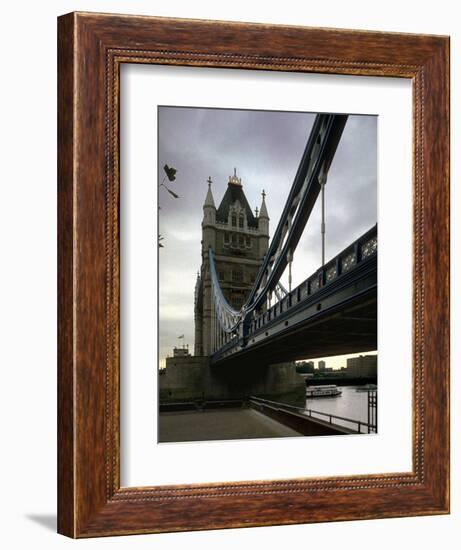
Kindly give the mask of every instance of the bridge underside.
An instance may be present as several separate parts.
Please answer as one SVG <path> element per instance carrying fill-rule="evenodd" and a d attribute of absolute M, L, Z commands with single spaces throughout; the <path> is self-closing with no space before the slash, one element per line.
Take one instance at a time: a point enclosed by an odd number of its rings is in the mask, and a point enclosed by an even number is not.
<path fill-rule="evenodd" d="M 250 366 L 328 356 L 377 350 L 377 286 L 344 303 L 339 304 L 301 322 L 251 345 L 229 356 L 214 362 L 215 368 L 247 365 Z"/>

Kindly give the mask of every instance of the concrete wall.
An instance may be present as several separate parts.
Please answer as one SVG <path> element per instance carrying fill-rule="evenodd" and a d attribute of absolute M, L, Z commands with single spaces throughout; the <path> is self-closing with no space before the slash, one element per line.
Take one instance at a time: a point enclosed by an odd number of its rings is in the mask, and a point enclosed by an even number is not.
<path fill-rule="evenodd" d="M 303 435 L 310 436 L 342 435 L 358 433 L 341 426 L 329 424 L 330 423 L 317 419 L 308 417 L 304 415 L 266 404 L 252 401 L 249 405 L 256 410 L 274 419 L 284 425 L 290 427 Z"/>
<path fill-rule="evenodd" d="M 161 402 L 192 401 L 203 398 L 204 386 L 204 374 L 208 366 L 208 357 L 195 357 L 175 358 L 166 358 L 166 371 L 158 376 L 159 382 L 159 394 Z"/>
<path fill-rule="evenodd" d="M 159 374 L 159 394 L 161 403 L 168 403 L 186 401 L 245 399 L 252 395 L 263 398 L 290 404 L 303 406 L 305 402 L 305 383 L 303 378 L 295 372 L 295 363 L 282 363 L 270 365 L 240 368 L 210 367 L 208 357 L 188 357 L 184 358 L 167 358 L 165 374 Z"/>

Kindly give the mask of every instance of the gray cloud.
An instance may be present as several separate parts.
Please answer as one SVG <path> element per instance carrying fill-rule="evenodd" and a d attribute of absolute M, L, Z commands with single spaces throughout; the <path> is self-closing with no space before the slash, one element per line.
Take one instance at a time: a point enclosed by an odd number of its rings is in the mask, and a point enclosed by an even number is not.
<path fill-rule="evenodd" d="M 161 362 L 177 342 L 177 336 L 184 333 L 186 342 L 193 348 L 193 299 L 196 274 L 201 262 L 200 251 L 202 208 L 207 189 L 206 179 L 211 176 L 213 180 L 212 190 L 217 207 L 227 187 L 228 178 L 235 166 L 252 209 L 261 204 L 261 190 L 266 189 L 272 235 L 277 224 L 315 117 L 309 113 L 300 113 L 169 107 L 159 107 L 159 182 L 164 178 L 163 165 L 167 163 L 178 169 L 176 181 L 168 185 L 181 197 L 175 200 L 161 187 L 159 191 L 159 229 L 164 238 L 165 247 L 160 250 L 160 356 Z M 330 169 L 326 190 L 326 221 L 327 225 L 326 250 L 327 259 L 335 255 L 373 225 L 377 219 L 377 118 L 373 116 L 350 115 L 334 160 Z M 320 203 L 315 207 L 296 252 L 293 268 L 294 285 L 298 284 L 319 267 L 321 254 L 320 241 Z"/>

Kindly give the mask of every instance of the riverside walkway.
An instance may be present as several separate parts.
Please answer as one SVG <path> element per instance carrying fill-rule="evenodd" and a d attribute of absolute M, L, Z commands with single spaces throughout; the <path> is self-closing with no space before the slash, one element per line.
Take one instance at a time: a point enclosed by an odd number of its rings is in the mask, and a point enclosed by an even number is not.
<path fill-rule="evenodd" d="M 250 408 L 234 408 L 214 410 L 161 412 L 159 416 L 159 442 L 211 441 L 216 440 L 262 438 L 303 436 L 300 432 L 288 427 L 258 411 Z"/>

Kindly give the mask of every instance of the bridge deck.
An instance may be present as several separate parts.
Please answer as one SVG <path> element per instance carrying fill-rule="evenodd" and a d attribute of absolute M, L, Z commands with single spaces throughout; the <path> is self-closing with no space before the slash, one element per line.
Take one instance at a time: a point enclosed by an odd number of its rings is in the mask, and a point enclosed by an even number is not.
<path fill-rule="evenodd" d="M 250 320 L 247 331 L 232 338 L 211 356 L 212 365 L 231 366 L 238 364 L 272 363 L 299 359 L 377 350 L 377 226 L 375 225 L 324 266 L 315 274 L 307 279 L 277 303 Z"/>
<path fill-rule="evenodd" d="M 302 434 L 253 409 L 226 409 L 222 410 L 212 410 L 200 412 L 192 411 L 184 411 L 160 413 L 159 418 L 159 442 L 175 442 L 196 441 L 282 437 L 302 436 Z"/>

